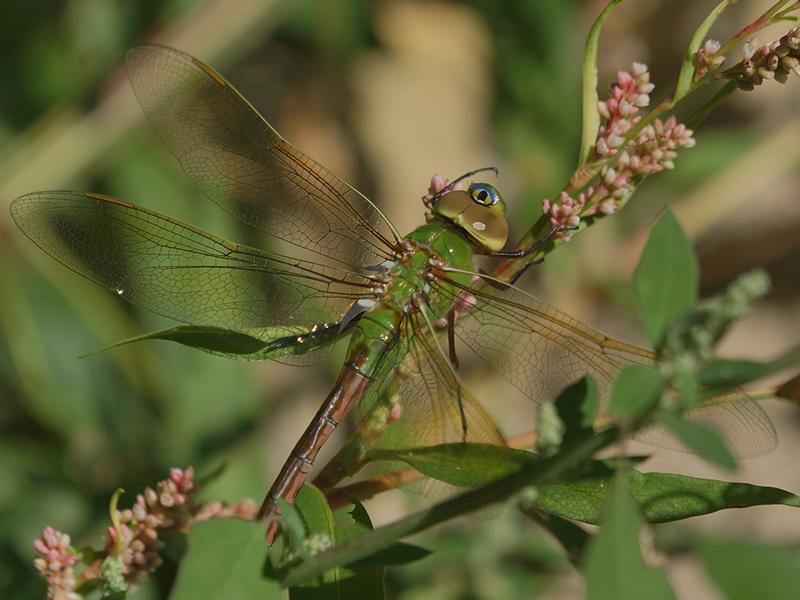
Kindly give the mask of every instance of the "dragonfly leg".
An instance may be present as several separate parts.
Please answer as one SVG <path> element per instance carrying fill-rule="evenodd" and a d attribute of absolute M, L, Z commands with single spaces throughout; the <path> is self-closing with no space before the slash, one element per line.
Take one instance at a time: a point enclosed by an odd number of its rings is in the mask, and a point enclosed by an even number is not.
<path fill-rule="evenodd" d="M 452 307 L 447 314 L 447 329 L 448 341 L 449 357 L 451 364 L 454 369 L 458 369 L 459 363 L 456 352 L 455 343 L 455 307 Z"/>

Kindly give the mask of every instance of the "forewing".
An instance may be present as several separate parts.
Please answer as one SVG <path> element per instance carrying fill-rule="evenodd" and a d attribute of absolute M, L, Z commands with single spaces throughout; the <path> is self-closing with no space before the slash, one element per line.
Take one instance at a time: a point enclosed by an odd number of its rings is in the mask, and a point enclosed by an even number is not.
<path fill-rule="evenodd" d="M 377 207 L 359 192 L 285 141 L 221 75 L 197 59 L 167 47 L 148 45 L 132 48 L 127 55 L 128 72 L 135 93 L 147 117 L 189 176 L 208 197 L 239 219 L 272 235 L 331 259 L 352 266 L 371 266 L 389 258 L 399 237 Z"/>
<path fill-rule="evenodd" d="M 368 295 L 371 282 L 361 275 L 239 245 L 157 213 L 107 196 L 63 191 L 30 193 L 14 200 L 11 205 L 12 217 L 25 234 L 46 252 L 73 270 L 112 290 L 133 303 L 173 319 L 197 325 L 209 325 L 231 329 L 280 325 L 324 323 L 336 321 L 353 300 Z"/>

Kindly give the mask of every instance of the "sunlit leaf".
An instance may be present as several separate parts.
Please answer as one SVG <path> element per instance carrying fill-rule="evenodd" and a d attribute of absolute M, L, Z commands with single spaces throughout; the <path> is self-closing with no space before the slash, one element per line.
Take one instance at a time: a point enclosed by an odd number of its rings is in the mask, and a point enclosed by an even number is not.
<path fill-rule="evenodd" d="M 639 505 L 646 520 L 652 523 L 669 522 L 707 514 L 726 509 L 765 505 L 784 505 L 800 508 L 800 497 L 779 488 L 759 486 L 750 484 L 692 477 L 671 473 L 644 473 L 634 470 L 629 473 L 629 490 Z M 596 463 L 590 475 L 573 482 L 552 484 L 539 488 L 537 496 L 533 502 L 536 507 L 549 513 L 591 524 L 598 524 L 614 478 L 614 472 L 603 463 Z"/>
<path fill-rule="evenodd" d="M 230 330 L 218 327 L 187 325 L 179 325 L 122 340 L 93 352 L 87 356 L 136 342 L 148 340 L 163 340 L 170 341 L 218 355 L 241 360 L 273 360 L 289 356 L 300 355 L 333 342 L 339 337 L 340 333 L 335 327 L 304 338 L 302 342 L 298 341 L 298 337 L 311 333 L 311 328 L 304 326 L 283 326 Z"/>
<path fill-rule="evenodd" d="M 403 461 L 426 476 L 460 487 L 472 487 L 486 484 L 518 471 L 525 465 L 535 460 L 535 456 L 528 452 L 490 444 L 468 443 L 454 443 L 404 450 L 380 450 L 373 453 L 372 458 L 376 460 L 399 460 Z"/>
<path fill-rule="evenodd" d="M 214 519 L 192 527 L 188 540 L 188 550 L 181 564 L 170 599 L 178 600 L 246 598 L 277 599 L 282 598 L 283 594 L 278 583 L 263 578 L 260 572 L 267 555 L 264 526 L 260 523 L 235 519 Z"/>

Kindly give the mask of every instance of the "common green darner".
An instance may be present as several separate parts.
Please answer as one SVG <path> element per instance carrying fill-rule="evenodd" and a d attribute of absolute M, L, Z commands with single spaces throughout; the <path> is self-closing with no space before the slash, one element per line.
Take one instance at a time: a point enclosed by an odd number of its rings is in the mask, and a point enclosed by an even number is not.
<path fill-rule="evenodd" d="M 332 389 L 280 471 L 260 511 L 260 518 L 273 518 L 267 532 L 270 543 L 277 530 L 277 498 L 293 501 L 320 449 L 356 402 L 369 410 L 391 382 L 398 383 L 403 412 L 385 435 L 404 429 L 418 445 L 468 440 L 504 443 L 493 422 L 460 383 L 454 353 L 456 337 L 535 403 L 551 399 L 560 388 L 587 373 L 604 385 L 624 363 L 653 360 L 649 351 L 605 336 L 511 286 L 496 286 L 490 276 L 476 272 L 473 256 L 515 257 L 534 253 L 546 239 L 521 251 L 503 251 L 507 236 L 504 201 L 494 186 L 473 182 L 467 190 L 443 189 L 430 202 L 432 219 L 403 238 L 374 203 L 285 141 L 221 75 L 197 59 L 167 47 L 143 46 L 129 51 L 126 62 L 133 88 L 147 116 L 194 183 L 213 201 L 246 223 L 296 247 L 294 256 L 237 244 L 155 212 L 101 194 L 54 191 L 26 194 L 11 203 L 12 217 L 29 238 L 62 263 L 137 305 L 183 322 L 237 332 L 267 328 L 284 333 L 271 340 L 287 361 L 309 358 L 344 336 L 350 336 L 347 358 Z M 701 409 L 698 418 L 715 422 L 728 438 L 736 438 L 739 454 L 759 454 L 775 443 L 772 425 L 759 406 L 744 396 L 732 402 Z"/>

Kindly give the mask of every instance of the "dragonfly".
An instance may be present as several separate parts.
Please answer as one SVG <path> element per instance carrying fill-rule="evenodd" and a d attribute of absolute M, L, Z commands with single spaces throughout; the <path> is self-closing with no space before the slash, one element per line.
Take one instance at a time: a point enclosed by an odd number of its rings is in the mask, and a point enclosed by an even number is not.
<path fill-rule="evenodd" d="M 202 193 L 241 221 L 284 244 L 279 252 L 233 242 L 149 209 L 102 194 L 47 190 L 24 195 L 11 202 L 12 219 L 37 246 L 65 265 L 137 305 L 180 322 L 235 332 L 271 327 L 284 332 L 275 342 L 286 349 L 279 360 L 292 363 L 311 363 L 340 339 L 349 338 L 346 358 L 332 388 L 286 460 L 257 515 L 267 523 L 267 542 L 272 543 L 280 528 L 278 498 L 291 503 L 308 477 L 319 451 L 355 405 L 366 419 L 387 395 L 397 395 L 402 408 L 380 437 L 380 445 L 476 441 L 505 444 L 499 429 L 462 382 L 457 366 L 456 344 L 468 347 L 535 404 L 551 400 L 562 388 L 587 374 L 605 387 L 624 364 L 654 361 L 650 351 L 600 333 L 506 282 L 499 282 L 476 267 L 475 257 L 518 258 L 535 254 L 557 231 L 521 250 L 505 250 L 508 234 L 505 199 L 493 184 L 471 180 L 478 171 L 459 178 L 469 186 L 449 184 L 428 200 L 429 220 L 403 237 L 375 203 L 286 141 L 221 74 L 194 57 L 165 46 L 147 45 L 131 48 L 125 60 L 133 90 L 148 120 Z M 776 434 L 768 417 L 756 402 L 743 394 L 731 401 L 698 409 L 694 418 L 714 424 L 740 455 L 762 455 L 773 448 Z"/>

